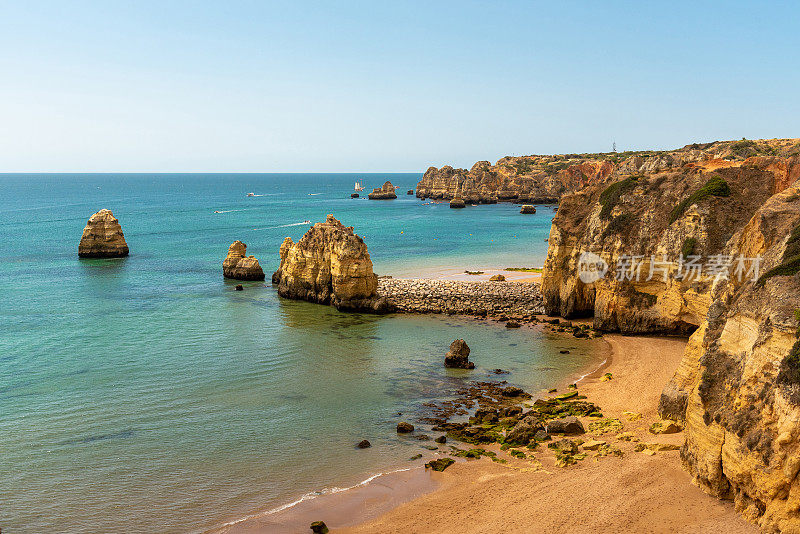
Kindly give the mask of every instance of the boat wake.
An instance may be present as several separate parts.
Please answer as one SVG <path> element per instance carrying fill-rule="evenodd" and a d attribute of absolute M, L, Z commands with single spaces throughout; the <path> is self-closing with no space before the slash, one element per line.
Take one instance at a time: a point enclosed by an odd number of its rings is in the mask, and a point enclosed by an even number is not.
<path fill-rule="evenodd" d="M 312 223 L 308 220 L 299 222 L 280 225 L 260 228 L 253 228 L 252 231 L 258 231 L 262 230 L 282 228 L 307 225 Z"/>

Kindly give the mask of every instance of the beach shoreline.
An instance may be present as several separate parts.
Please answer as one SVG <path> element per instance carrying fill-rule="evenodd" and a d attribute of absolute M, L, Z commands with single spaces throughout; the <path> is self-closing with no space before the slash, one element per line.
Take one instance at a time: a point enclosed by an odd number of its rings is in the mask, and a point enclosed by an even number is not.
<path fill-rule="evenodd" d="M 628 446 L 623 457 L 589 458 L 566 468 L 557 467 L 543 454 L 539 466 L 528 467 L 523 464 L 501 465 L 485 459 L 459 462 L 443 473 L 439 487 L 374 519 L 349 528 L 333 528 L 333 532 L 356 534 L 372 532 L 428 532 L 447 533 L 484 532 L 488 524 L 496 531 L 515 532 L 543 530 L 579 532 L 675 532 L 722 531 L 737 533 L 753 533 L 759 530 L 736 513 L 732 503 L 719 500 L 702 492 L 681 467 L 677 449 L 647 455 Z M 678 364 L 686 343 L 686 339 L 608 335 L 612 356 L 606 365 L 587 376 L 578 390 L 601 406 L 606 417 L 623 417 L 622 412 L 634 410 L 642 416 L 637 422 L 625 422 L 625 429 L 642 440 L 678 446 L 683 442 L 683 433 L 658 436 L 649 435 L 645 428 L 657 418 L 657 404 L 661 389 Z M 613 380 L 601 379 L 607 371 L 613 374 Z M 613 437 L 605 435 L 596 438 L 613 442 Z"/>
<path fill-rule="evenodd" d="M 411 467 L 373 474 L 362 482 L 345 488 L 334 488 L 305 494 L 292 501 L 268 510 L 256 511 L 246 516 L 232 519 L 221 526 L 203 532 L 210 534 L 252 534 L 264 532 L 279 534 L 306 531 L 311 522 L 323 518 L 330 527 L 338 529 L 356 526 L 377 518 L 425 495 L 437 491 L 447 478 L 446 474 L 433 471 L 418 464 Z M 554 384 L 559 390 L 566 391 L 569 384 L 581 384 L 585 381 L 602 376 L 613 361 L 613 352 L 608 343 L 604 343 L 587 366 Z M 530 328 L 545 328 L 544 317 L 539 317 L 537 323 L 531 323 Z M 533 400 L 546 396 L 546 390 L 532 391 Z M 573 338 L 567 333 L 557 333 L 566 340 Z M 573 323 L 589 322 L 580 320 Z M 459 459 L 459 464 L 466 462 Z"/>

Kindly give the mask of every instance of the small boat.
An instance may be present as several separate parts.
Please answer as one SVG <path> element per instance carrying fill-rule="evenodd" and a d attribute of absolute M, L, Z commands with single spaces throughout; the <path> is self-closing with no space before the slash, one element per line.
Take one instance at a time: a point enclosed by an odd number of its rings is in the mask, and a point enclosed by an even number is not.
<path fill-rule="evenodd" d="M 361 181 L 357 180 L 355 183 L 354 187 L 354 191 L 359 192 L 365 190 Z"/>
<path fill-rule="evenodd" d="M 249 197 L 253 197 L 256 195 L 252 192 L 248 193 L 247 192 L 247 196 Z"/>
<path fill-rule="evenodd" d="M 311 224 L 311 221 L 310 220 L 307 220 L 303 221 L 303 224 Z"/>

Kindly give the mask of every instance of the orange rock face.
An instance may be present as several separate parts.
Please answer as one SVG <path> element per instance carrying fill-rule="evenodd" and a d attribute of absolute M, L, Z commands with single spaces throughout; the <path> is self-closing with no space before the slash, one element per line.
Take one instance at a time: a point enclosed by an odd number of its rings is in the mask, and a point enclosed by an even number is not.
<path fill-rule="evenodd" d="M 273 274 L 272 281 L 278 285 L 278 292 L 281 297 L 332 305 L 341 310 L 355 310 L 381 313 L 389 310 L 387 299 L 377 296 L 377 277 L 373 272 L 371 260 L 363 239 L 355 234 L 352 227 L 346 227 L 330 214 L 324 223 L 316 223 L 296 244 L 287 236 L 280 248 L 281 263 L 279 269 Z"/>
<path fill-rule="evenodd" d="M 84 230 L 80 241 L 78 253 L 80 258 L 108 258 L 123 257 L 129 255 L 129 249 L 125 239 L 119 222 L 108 209 L 102 209 L 90 217 Z"/>
<path fill-rule="evenodd" d="M 246 256 L 246 245 L 242 242 L 237 240 L 230 245 L 227 256 L 223 262 L 223 273 L 224 277 L 233 279 L 249 281 L 265 280 L 265 275 L 257 259 L 253 256 Z"/>

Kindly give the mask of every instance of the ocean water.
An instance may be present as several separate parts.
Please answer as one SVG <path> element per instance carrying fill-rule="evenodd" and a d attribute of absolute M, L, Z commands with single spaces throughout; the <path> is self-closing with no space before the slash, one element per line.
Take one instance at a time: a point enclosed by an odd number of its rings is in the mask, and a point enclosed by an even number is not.
<path fill-rule="evenodd" d="M 426 452 L 415 439 L 395 435 L 398 418 L 413 420 L 424 401 L 447 397 L 467 379 L 504 379 L 535 391 L 578 374 L 594 359 L 594 342 L 557 338 L 532 329 L 508 330 L 490 322 L 451 317 L 345 314 L 328 307 L 279 299 L 270 283 L 246 283 L 243 293 L 221 277 L 221 263 L 232 240 L 242 239 L 268 275 L 278 266 L 278 247 L 286 235 L 296 240 L 308 229 L 302 220 L 321 221 L 330 212 L 365 236 L 377 273 L 401 276 L 452 265 L 472 268 L 542 265 L 552 211 L 544 207 L 534 216 L 519 216 L 517 206 L 505 204 L 450 210 L 447 204 L 426 204 L 403 194 L 395 201 L 350 200 L 355 174 L 118 175 L 0 175 L 0 527 L 6 532 L 199 532 L 256 511 L 276 508 L 308 492 L 355 484 L 375 473 L 410 466 L 409 456 Z M 121 223 L 132 255 L 119 260 L 78 260 L 77 247 L 86 218 L 101 208 L 111 208 Z M 450 342 L 458 336 L 468 340 L 477 369 L 472 372 L 444 370 L 441 362 Z M 417 184 L 418 174 L 359 175 L 368 190 L 389 178 L 403 193 Z M 354 444 L 368 438 L 374 447 L 359 451 Z M 488 372 L 499 367 L 512 373 L 496 377 Z"/>

